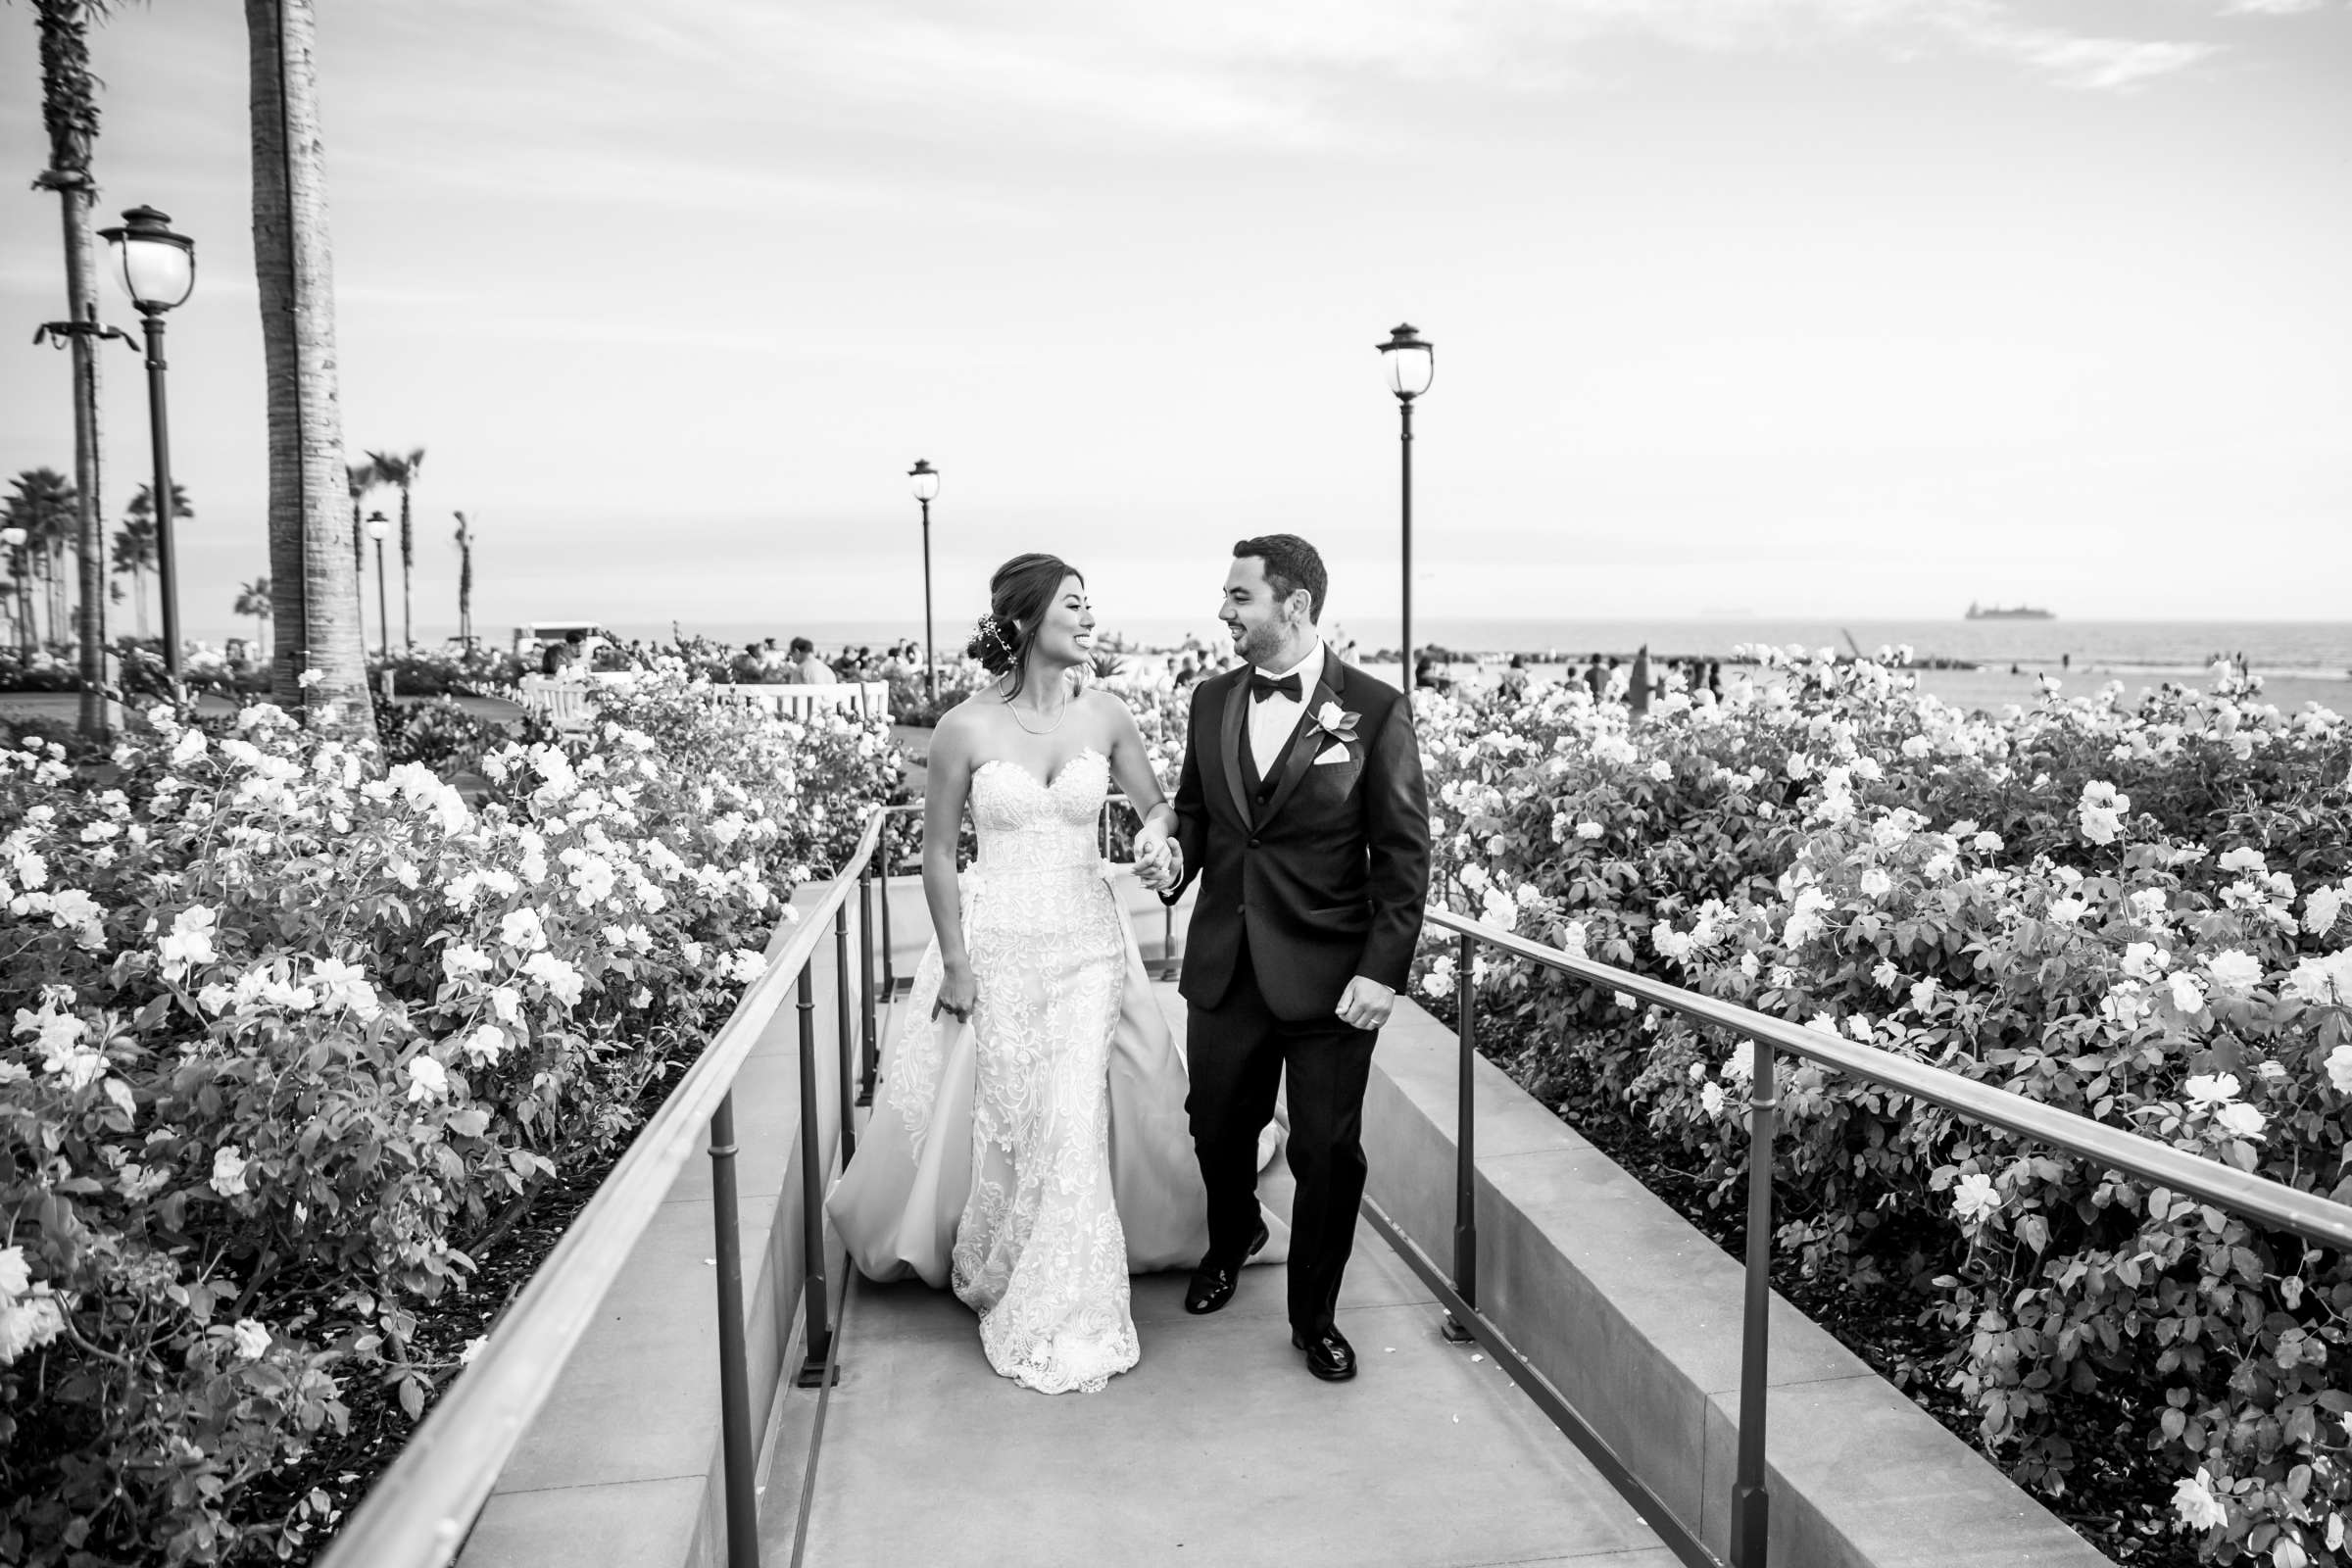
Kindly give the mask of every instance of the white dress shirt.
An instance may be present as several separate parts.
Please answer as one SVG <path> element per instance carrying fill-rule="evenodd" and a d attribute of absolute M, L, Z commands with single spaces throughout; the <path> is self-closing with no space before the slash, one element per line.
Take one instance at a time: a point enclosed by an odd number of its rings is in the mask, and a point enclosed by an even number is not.
<path fill-rule="evenodd" d="M 1317 681 L 1322 677 L 1324 650 L 1319 636 L 1312 641 L 1305 656 L 1290 668 L 1264 671 L 1271 678 L 1279 680 L 1295 672 L 1299 675 L 1302 700 L 1295 702 L 1280 692 L 1260 700 L 1252 693 L 1249 699 L 1249 733 L 1250 752 L 1262 778 L 1271 776 L 1280 764 L 1285 751 L 1298 726 Z"/>

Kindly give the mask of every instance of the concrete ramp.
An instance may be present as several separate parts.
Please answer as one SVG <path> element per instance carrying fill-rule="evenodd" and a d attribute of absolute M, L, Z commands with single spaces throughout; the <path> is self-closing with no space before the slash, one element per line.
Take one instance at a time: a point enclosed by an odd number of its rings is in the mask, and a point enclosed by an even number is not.
<path fill-rule="evenodd" d="M 1250 1267 L 1233 1303 L 1208 1318 L 1185 1315 L 1181 1273 L 1135 1279 L 1133 1298 L 1144 1360 L 1099 1395 L 1038 1396 L 995 1375 L 984 1360 L 973 1314 L 948 1294 L 913 1285 L 851 1287 L 840 1350 L 842 1365 L 816 1460 L 804 1561 L 824 1568 L 919 1562 L 937 1568 L 1006 1564 L 1396 1565 L 1582 1564 L 1586 1568 L 1670 1568 L 1672 1553 L 1488 1356 L 1441 1338 L 1443 1314 L 1416 1277 L 1371 1228 L 1361 1225 L 1338 1318 L 1359 1353 L 1360 1376 L 1341 1386 L 1313 1380 L 1288 1339 L 1283 1266 Z M 789 1562 L 808 1447 L 788 1441 L 771 1457 L 762 1560 Z M 1162 985 L 1162 1005 L 1181 1029 L 1183 1004 Z"/>

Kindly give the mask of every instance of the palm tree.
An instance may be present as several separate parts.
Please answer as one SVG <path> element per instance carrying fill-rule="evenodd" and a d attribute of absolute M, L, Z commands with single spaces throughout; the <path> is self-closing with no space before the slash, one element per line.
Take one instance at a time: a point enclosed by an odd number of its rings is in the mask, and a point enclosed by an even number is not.
<path fill-rule="evenodd" d="M 403 570 L 403 619 L 404 643 L 413 648 L 414 641 L 411 626 L 411 582 L 414 561 L 414 541 L 411 504 L 412 490 L 419 475 L 426 451 L 419 447 L 404 455 L 369 452 L 369 459 L 382 482 L 397 487 L 401 495 L 400 531 L 400 554 Z"/>
<path fill-rule="evenodd" d="M 351 502 L 351 528 L 355 580 L 364 576 L 364 541 L 363 509 L 365 497 L 382 481 L 371 462 L 355 465 L 346 465 L 347 485 Z"/>
<path fill-rule="evenodd" d="M 35 186 L 56 190 L 61 200 L 74 418 L 74 534 L 79 565 L 79 664 L 82 680 L 77 727 L 84 736 L 97 737 L 105 730 L 104 662 L 104 536 L 101 494 L 96 270 L 89 217 L 96 190 L 90 168 L 100 119 L 88 50 L 89 25 L 109 9 L 104 0 L 34 0 L 43 84 L 43 116 L 50 142 L 50 167 L 36 178 Z"/>
<path fill-rule="evenodd" d="M 77 498 L 74 487 L 54 469 L 43 467 L 21 471 L 11 482 L 11 491 L 5 502 L 4 523 L 26 530 L 27 577 L 42 580 L 46 624 L 44 643 L 62 643 L 68 615 L 66 555 L 76 543 Z"/>
<path fill-rule="evenodd" d="M 256 660 L 268 646 L 267 629 L 272 613 L 270 576 L 264 575 L 251 582 L 242 584 L 233 607 L 233 612 L 240 616 L 252 615 L 257 621 Z"/>
<path fill-rule="evenodd" d="M 127 506 L 125 521 L 113 538 L 112 571 L 129 573 L 133 578 L 137 635 L 144 639 L 148 634 L 145 590 L 145 574 L 159 565 L 159 536 L 151 484 L 141 484 Z M 172 482 L 172 516 L 176 519 L 193 518 L 195 514 L 182 484 Z"/>
<path fill-rule="evenodd" d="M 461 554 L 461 571 L 459 587 L 460 632 L 463 645 L 468 652 L 474 647 L 470 608 L 473 579 L 472 552 L 473 537 L 466 515 L 461 511 L 454 514 L 458 522 L 454 538 Z"/>
<path fill-rule="evenodd" d="M 372 734 L 356 561 L 345 548 L 343 515 L 334 483 L 350 479 L 344 466 L 320 122 L 317 93 L 317 35 L 313 0 L 243 0 L 248 33 L 256 272 L 265 341 L 270 457 L 270 560 L 275 631 L 272 698 L 318 727 L 356 734 Z M 306 670 L 318 673 L 316 684 L 302 685 Z"/>

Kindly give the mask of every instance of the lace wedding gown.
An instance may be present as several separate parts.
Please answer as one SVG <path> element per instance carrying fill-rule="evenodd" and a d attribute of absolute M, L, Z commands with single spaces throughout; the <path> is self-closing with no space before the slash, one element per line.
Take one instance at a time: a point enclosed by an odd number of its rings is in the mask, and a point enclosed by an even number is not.
<path fill-rule="evenodd" d="M 962 879 L 960 911 L 978 996 L 970 1024 L 931 1015 L 944 973 L 936 941 L 925 954 L 884 1058 L 872 1120 L 825 1206 L 861 1273 L 880 1282 L 916 1275 L 935 1287 L 945 1283 L 980 1314 L 981 1344 L 994 1370 L 1039 1392 L 1097 1391 L 1140 1359 L 1129 1300 L 1128 1274 L 1195 1265 L 1206 1247 L 1205 1203 L 1184 1108 L 1187 1075 L 1096 845 L 1098 814 L 1110 783 L 1107 759 L 1088 749 L 1047 782 L 1012 760 L 990 760 L 975 770 L 969 797 L 980 856 Z M 1283 1257 L 1288 1236 L 1270 1213 L 1275 1239 L 1260 1259 Z"/>

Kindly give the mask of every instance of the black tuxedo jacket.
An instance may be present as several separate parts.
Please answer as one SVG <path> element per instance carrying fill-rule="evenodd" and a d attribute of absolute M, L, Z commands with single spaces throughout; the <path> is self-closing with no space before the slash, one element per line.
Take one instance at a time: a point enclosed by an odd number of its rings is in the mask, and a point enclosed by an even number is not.
<path fill-rule="evenodd" d="M 1163 897 L 1172 904 L 1197 876 L 1200 883 L 1179 988 L 1189 1002 L 1211 1008 L 1224 1000 L 1246 942 L 1262 997 L 1277 1017 L 1296 1021 L 1331 1015 L 1349 979 L 1359 974 L 1402 992 L 1422 923 L 1430 870 L 1428 808 L 1418 746 L 1405 705 L 1396 690 L 1346 664 L 1325 648 L 1322 673 L 1306 697 L 1304 714 L 1282 757 L 1260 760 L 1263 793 L 1253 796 L 1245 777 L 1243 755 L 1250 696 L 1249 664 L 1201 683 L 1195 694 L 1175 809 L 1184 882 Z M 1352 740 L 1335 740 L 1316 720 L 1329 703 L 1354 717 Z M 1337 746 L 1341 760 L 1317 762 Z"/>

